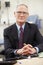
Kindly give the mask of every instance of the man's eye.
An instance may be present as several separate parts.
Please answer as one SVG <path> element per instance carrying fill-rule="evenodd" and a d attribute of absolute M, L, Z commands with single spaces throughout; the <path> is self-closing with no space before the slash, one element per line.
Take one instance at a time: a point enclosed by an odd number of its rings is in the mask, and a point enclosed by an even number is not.
<path fill-rule="evenodd" d="M 18 11 L 17 13 L 19 14 L 24 13 L 22 14 L 27 14 L 27 12 L 22 12 Z"/>

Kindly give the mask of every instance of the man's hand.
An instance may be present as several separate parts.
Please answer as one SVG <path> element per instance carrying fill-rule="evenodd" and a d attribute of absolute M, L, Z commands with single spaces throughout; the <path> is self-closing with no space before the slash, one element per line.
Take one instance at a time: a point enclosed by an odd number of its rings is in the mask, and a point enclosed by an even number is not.
<path fill-rule="evenodd" d="M 22 55 L 26 55 L 33 54 L 37 52 L 35 48 L 33 48 L 33 46 L 29 44 L 25 44 L 23 48 L 19 49 L 17 52 L 17 54 Z"/>
<path fill-rule="evenodd" d="M 17 54 L 21 55 L 25 55 L 26 54 L 27 55 L 29 51 L 28 47 L 29 48 L 33 48 L 32 47 L 29 43 L 28 45 L 24 44 L 24 47 L 20 49 L 17 50 Z"/>
<path fill-rule="evenodd" d="M 24 50 L 22 55 L 26 55 L 33 54 L 37 52 L 37 51 L 35 48 L 34 49 L 32 45 L 28 44 L 29 45 L 25 45 L 23 48 Z"/>
<path fill-rule="evenodd" d="M 22 55 L 23 53 L 23 48 L 17 50 L 17 54 Z"/>

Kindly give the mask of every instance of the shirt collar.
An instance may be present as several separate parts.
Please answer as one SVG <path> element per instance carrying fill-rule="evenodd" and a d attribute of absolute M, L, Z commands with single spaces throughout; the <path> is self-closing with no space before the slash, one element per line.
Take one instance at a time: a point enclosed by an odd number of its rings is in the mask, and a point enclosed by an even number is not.
<path fill-rule="evenodd" d="M 16 25 L 18 29 L 18 32 L 20 30 L 20 26 L 16 23 Z M 22 26 L 22 27 L 24 31 L 25 24 L 25 22 Z"/>

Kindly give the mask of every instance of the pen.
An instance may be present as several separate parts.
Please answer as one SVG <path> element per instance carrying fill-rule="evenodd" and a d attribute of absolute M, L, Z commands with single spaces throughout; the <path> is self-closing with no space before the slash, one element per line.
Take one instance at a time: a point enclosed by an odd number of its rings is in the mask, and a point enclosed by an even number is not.
<path fill-rule="evenodd" d="M 24 43 L 24 46 L 28 44 Z"/>
<path fill-rule="evenodd" d="M 29 44 L 28 44 L 31 49 L 32 47 L 33 49 L 33 46 Z M 24 42 L 24 46 L 28 45 L 25 43 Z"/>

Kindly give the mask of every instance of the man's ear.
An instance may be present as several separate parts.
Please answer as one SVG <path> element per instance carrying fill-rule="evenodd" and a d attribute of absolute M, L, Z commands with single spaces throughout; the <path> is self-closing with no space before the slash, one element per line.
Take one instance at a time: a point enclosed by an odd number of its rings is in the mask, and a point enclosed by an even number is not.
<path fill-rule="evenodd" d="M 15 11 L 14 14 L 15 16 Z"/>
<path fill-rule="evenodd" d="M 29 14 L 29 12 L 27 15 L 28 18 Z"/>
<path fill-rule="evenodd" d="M 28 15 L 29 17 L 29 12 Z"/>
<path fill-rule="evenodd" d="M 16 16 L 15 12 L 14 11 L 14 16 Z"/>

